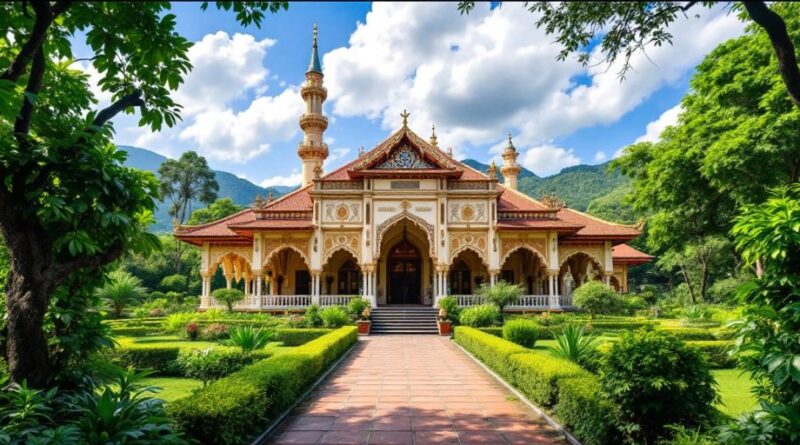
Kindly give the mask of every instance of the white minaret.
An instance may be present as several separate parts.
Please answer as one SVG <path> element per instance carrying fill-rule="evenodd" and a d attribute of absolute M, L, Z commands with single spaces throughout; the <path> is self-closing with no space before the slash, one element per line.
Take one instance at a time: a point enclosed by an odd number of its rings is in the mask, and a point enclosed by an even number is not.
<path fill-rule="evenodd" d="M 511 189 L 518 190 L 518 176 L 522 168 L 518 165 L 517 160 L 518 154 L 512 142 L 512 136 L 509 132 L 508 139 L 508 144 L 504 150 L 502 157 L 504 162 L 500 170 L 504 178 L 504 186 Z"/>
<path fill-rule="evenodd" d="M 313 43 L 310 63 L 306 75 L 306 82 L 301 89 L 301 94 L 306 104 L 306 110 L 299 120 L 300 127 L 304 133 L 304 137 L 298 149 L 298 154 L 302 161 L 303 186 L 309 185 L 322 174 L 322 166 L 324 161 L 328 156 L 328 147 L 323 141 L 323 133 L 328 125 L 328 121 L 322 112 L 322 105 L 327 96 L 327 91 L 323 86 L 323 75 L 318 55 L 317 38 L 317 27 L 315 23 L 313 30 Z"/>

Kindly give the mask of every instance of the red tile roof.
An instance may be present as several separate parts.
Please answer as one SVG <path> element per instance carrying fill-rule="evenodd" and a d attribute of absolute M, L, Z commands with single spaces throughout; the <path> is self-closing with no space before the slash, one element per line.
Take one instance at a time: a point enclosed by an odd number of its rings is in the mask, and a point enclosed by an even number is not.
<path fill-rule="evenodd" d="M 285 212 L 304 211 L 313 211 L 313 202 L 309 193 L 313 185 L 308 185 L 282 196 L 269 204 L 263 209 L 266 211 Z"/>
<path fill-rule="evenodd" d="M 608 222 L 584 213 L 564 207 L 557 212 L 557 218 L 569 223 L 578 224 L 585 226 L 575 234 L 580 237 L 604 237 L 616 239 L 632 239 L 640 235 L 640 231 L 630 226 Z"/>
<path fill-rule="evenodd" d="M 509 211 L 536 211 L 540 212 L 549 210 L 546 206 L 521 192 L 507 188 L 498 184 L 497 188 L 500 193 L 498 200 L 498 212 Z"/>
<path fill-rule="evenodd" d="M 612 247 L 612 258 L 615 263 L 640 264 L 648 262 L 654 259 L 654 257 L 638 250 L 626 244 L 620 244 Z"/>

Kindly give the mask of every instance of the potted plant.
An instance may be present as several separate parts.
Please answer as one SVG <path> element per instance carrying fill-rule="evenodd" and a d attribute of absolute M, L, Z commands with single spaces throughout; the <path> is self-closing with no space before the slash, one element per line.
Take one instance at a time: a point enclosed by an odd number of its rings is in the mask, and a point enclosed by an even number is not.
<path fill-rule="evenodd" d="M 357 322 L 358 330 L 358 335 L 369 335 L 370 331 L 371 323 L 370 319 L 371 315 L 371 307 L 366 307 L 362 312 L 360 318 Z"/>
<path fill-rule="evenodd" d="M 437 323 L 439 334 L 443 336 L 447 336 L 451 335 L 451 322 L 448 318 L 448 314 L 447 310 L 442 306 L 439 310 L 438 316 Z"/>

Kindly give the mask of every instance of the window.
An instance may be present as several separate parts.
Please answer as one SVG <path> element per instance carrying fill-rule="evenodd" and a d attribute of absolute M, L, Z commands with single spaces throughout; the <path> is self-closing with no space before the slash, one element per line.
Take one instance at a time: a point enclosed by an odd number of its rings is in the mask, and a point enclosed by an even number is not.
<path fill-rule="evenodd" d="M 361 283 L 361 273 L 352 261 L 348 260 L 340 268 L 338 272 L 338 282 L 337 295 L 358 295 Z"/>
<path fill-rule="evenodd" d="M 450 273 L 450 293 L 457 295 L 468 295 L 472 293 L 471 282 L 471 273 L 469 269 L 463 261 L 458 261 L 453 266 Z"/>
<path fill-rule="evenodd" d="M 295 272 L 295 295 L 310 295 L 310 274 L 308 270 L 299 270 Z"/>
<path fill-rule="evenodd" d="M 501 279 L 509 283 L 515 283 L 514 271 L 512 270 L 503 270 L 501 273 Z"/>

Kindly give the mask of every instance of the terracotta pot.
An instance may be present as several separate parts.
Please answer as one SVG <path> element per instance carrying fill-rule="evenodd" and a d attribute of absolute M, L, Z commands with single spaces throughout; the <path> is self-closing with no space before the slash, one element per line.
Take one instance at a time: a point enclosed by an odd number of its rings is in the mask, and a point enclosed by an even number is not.
<path fill-rule="evenodd" d="M 358 334 L 361 335 L 369 335 L 370 331 L 371 321 L 367 320 L 366 321 L 360 320 L 358 321 L 357 322 L 358 330 Z"/>
<path fill-rule="evenodd" d="M 447 336 L 451 335 L 451 322 L 449 321 L 437 321 L 438 329 L 439 330 L 439 334 L 443 336 Z"/>

